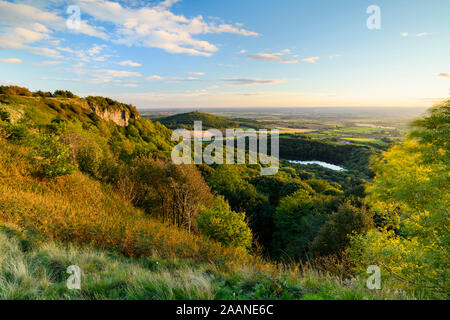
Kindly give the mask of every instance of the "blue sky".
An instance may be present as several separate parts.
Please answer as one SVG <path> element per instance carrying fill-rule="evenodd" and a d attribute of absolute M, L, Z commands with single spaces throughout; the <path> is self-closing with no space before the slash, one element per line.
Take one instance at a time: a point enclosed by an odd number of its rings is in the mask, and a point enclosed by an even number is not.
<path fill-rule="evenodd" d="M 450 81 L 450 0 L 370 0 L 323 1 L 303 0 L 180 0 L 148 1 L 130 0 L 117 2 L 101 0 L 43 1 L 0 1 L 0 83 L 21 85 L 36 90 L 68 89 L 82 96 L 91 94 L 108 96 L 145 108 L 157 107 L 344 106 L 430 106 L 437 100 L 448 97 Z M 380 7 L 381 23 L 379 30 L 368 30 L 366 22 L 370 15 L 365 11 L 371 4 Z M 66 12 L 71 4 L 80 8 L 81 20 L 78 28 L 68 28 L 67 21 L 71 15 Z"/>

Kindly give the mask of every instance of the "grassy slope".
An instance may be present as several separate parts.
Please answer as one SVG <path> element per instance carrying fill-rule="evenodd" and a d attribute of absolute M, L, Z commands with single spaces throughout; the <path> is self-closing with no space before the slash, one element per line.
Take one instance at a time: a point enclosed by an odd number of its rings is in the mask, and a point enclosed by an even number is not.
<path fill-rule="evenodd" d="M 244 265 L 240 270 L 225 274 L 212 264 L 200 263 L 179 259 L 162 259 L 157 256 L 150 256 L 140 259 L 126 258 L 116 253 L 85 247 L 81 248 L 73 245 L 64 246 L 51 241 L 42 242 L 30 237 L 24 232 L 10 225 L 0 225 L 0 299 L 307 299 L 319 300 L 326 299 L 403 299 L 408 298 L 401 294 L 393 294 L 386 290 L 379 292 L 368 291 L 356 281 L 343 283 L 336 278 L 325 276 L 311 270 L 301 272 L 271 273 L 262 273 Z M 67 290 L 66 282 L 69 276 L 66 272 L 69 265 L 77 265 L 82 269 L 81 290 Z"/>

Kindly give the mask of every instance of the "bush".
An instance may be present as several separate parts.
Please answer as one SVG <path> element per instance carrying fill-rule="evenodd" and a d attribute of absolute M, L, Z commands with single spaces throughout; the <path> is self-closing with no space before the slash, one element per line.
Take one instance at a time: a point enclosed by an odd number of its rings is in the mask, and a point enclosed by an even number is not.
<path fill-rule="evenodd" d="M 353 206 L 348 202 L 343 204 L 339 207 L 338 211 L 332 214 L 327 222 L 322 226 L 313 242 L 311 246 L 313 252 L 323 255 L 333 254 L 345 249 L 349 244 L 350 241 L 349 236 L 355 233 L 363 234 L 373 227 L 373 221 L 364 208 L 362 209 Z"/>
<path fill-rule="evenodd" d="M 53 95 L 53 96 L 57 97 L 70 98 L 74 98 L 75 96 L 72 92 L 65 90 L 56 90 Z"/>
<path fill-rule="evenodd" d="M 0 88 L 0 94 L 6 94 L 24 96 L 30 96 L 33 94 L 26 88 L 25 88 L 17 86 L 5 86 L 1 85 Z"/>
<path fill-rule="evenodd" d="M 69 148 L 59 142 L 56 136 L 48 135 L 50 136 L 38 136 L 34 142 L 36 155 L 34 158 L 34 162 L 37 166 L 37 174 L 43 176 L 50 178 L 71 174 L 76 171 L 76 167 L 72 162 L 70 158 Z"/>
<path fill-rule="evenodd" d="M 239 213 L 231 210 L 229 204 L 225 201 L 223 197 L 217 197 L 212 207 L 209 209 L 202 208 L 200 214 L 197 218 L 197 223 L 200 231 L 205 235 L 228 246 L 248 248 L 252 245 L 252 233 L 245 220 L 245 213 Z"/>
<path fill-rule="evenodd" d="M 3 121 L 10 122 L 10 117 L 9 113 L 5 110 L 4 111 L 1 107 L 0 110 L 0 121 Z"/>

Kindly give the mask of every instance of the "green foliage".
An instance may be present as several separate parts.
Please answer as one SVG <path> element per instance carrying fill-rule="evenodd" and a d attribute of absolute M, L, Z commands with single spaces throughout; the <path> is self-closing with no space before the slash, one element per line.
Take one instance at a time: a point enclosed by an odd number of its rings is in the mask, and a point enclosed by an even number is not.
<path fill-rule="evenodd" d="M 54 97 L 73 98 L 76 97 L 72 92 L 65 90 L 56 90 L 53 94 Z"/>
<path fill-rule="evenodd" d="M 364 208 L 359 208 L 352 206 L 348 201 L 339 207 L 338 211 L 332 214 L 324 225 L 320 229 L 311 246 L 312 251 L 321 255 L 326 255 L 338 253 L 344 250 L 348 247 L 350 240 L 350 236 L 354 234 L 364 234 L 373 227 L 373 220 Z"/>
<path fill-rule="evenodd" d="M 259 194 L 254 186 L 249 183 L 245 178 L 246 173 L 246 169 L 244 166 L 236 165 L 219 165 L 214 172 L 208 181 L 213 190 L 224 196 L 227 201 L 229 202 L 232 209 L 238 211 L 251 208 L 252 207 L 256 207 L 261 203 L 266 201 L 265 197 Z"/>
<path fill-rule="evenodd" d="M 320 228 L 326 220 L 328 214 L 334 210 L 337 204 L 333 197 L 316 194 L 311 194 L 304 190 L 300 190 L 295 193 L 280 200 L 274 217 L 274 221 L 276 228 L 274 235 L 274 251 L 279 255 L 285 255 L 289 258 L 294 259 L 305 258 L 308 252 L 309 245 L 316 235 Z"/>
<path fill-rule="evenodd" d="M 421 145 L 427 147 L 427 152 L 422 152 L 426 161 L 430 162 L 438 160 L 444 161 L 448 164 L 450 161 L 450 99 L 449 99 L 429 110 L 427 116 L 421 119 L 416 120 L 413 125 L 416 129 L 409 134 L 410 138 L 417 139 Z"/>
<path fill-rule="evenodd" d="M 310 179 L 305 181 L 314 191 L 318 193 L 322 193 L 326 195 L 341 195 L 344 193 L 343 192 L 338 184 L 331 184 L 327 181 L 326 180 L 314 179 Z"/>
<path fill-rule="evenodd" d="M 200 215 L 197 218 L 197 222 L 201 233 L 219 242 L 229 246 L 248 248 L 252 245 L 252 233 L 245 220 L 245 213 L 241 212 L 241 213 L 231 210 L 229 204 L 225 201 L 223 197 L 217 197 L 212 207 L 208 209 L 202 207 Z"/>
<path fill-rule="evenodd" d="M 73 173 L 77 167 L 72 162 L 70 158 L 69 148 L 60 143 L 56 136 L 49 135 L 47 136 L 37 136 L 34 141 L 34 147 L 36 154 L 33 162 L 36 164 L 37 168 L 36 173 L 49 178 L 66 175 Z"/>
<path fill-rule="evenodd" d="M 400 279 L 398 286 L 412 286 L 420 290 L 427 290 L 442 296 L 448 295 L 449 290 L 448 283 L 450 261 L 447 254 L 450 249 L 450 234 L 448 230 L 450 201 L 450 163 L 447 156 L 449 149 L 448 140 L 441 140 L 442 129 L 449 126 L 448 103 L 432 110 L 424 119 L 414 122 L 419 128 L 412 136 L 420 141 L 407 140 L 401 145 L 395 146 L 383 154 L 383 159 L 374 161 L 373 168 L 376 173 L 375 181 L 368 189 L 367 201 L 376 215 L 381 217 L 385 228 L 378 232 L 373 232 L 364 237 L 355 238 L 351 252 L 360 269 L 369 260 L 383 267 L 391 279 Z"/>
<path fill-rule="evenodd" d="M 0 106 L 0 121 L 3 121 L 10 122 L 10 116 L 8 112 L 2 108 Z"/>

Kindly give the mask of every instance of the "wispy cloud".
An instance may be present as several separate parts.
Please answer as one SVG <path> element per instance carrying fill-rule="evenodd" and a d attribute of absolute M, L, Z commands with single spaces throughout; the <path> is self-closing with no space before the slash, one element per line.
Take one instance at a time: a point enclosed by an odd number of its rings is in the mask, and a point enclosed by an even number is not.
<path fill-rule="evenodd" d="M 189 72 L 189 74 L 199 76 L 203 76 L 206 74 L 203 72 Z"/>
<path fill-rule="evenodd" d="M 256 78 L 251 79 L 249 78 L 230 78 L 228 79 L 223 79 L 221 80 L 231 85 L 262 85 L 271 84 L 282 83 L 286 81 L 287 80 L 281 79 L 283 80 L 268 80 Z"/>
<path fill-rule="evenodd" d="M 58 65 L 64 62 L 62 61 L 43 61 L 41 62 L 33 63 L 34 65 L 39 66 L 47 66 Z"/>
<path fill-rule="evenodd" d="M 9 58 L 5 59 L 0 59 L 0 62 L 2 63 L 6 63 L 19 64 L 24 62 L 20 59 L 16 58 Z"/>
<path fill-rule="evenodd" d="M 126 60 L 121 62 L 120 62 L 117 64 L 124 66 L 137 67 L 142 66 L 142 64 L 135 62 L 131 60 Z"/>
<path fill-rule="evenodd" d="M 312 63 L 316 63 L 318 59 L 319 60 L 320 58 L 318 57 L 310 57 L 306 58 L 302 58 L 301 60 L 305 62 Z"/>
<path fill-rule="evenodd" d="M 343 56 L 340 54 L 332 54 L 334 55 L 330 55 L 329 58 L 329 59 L 333 59 Z"/>
<path fill-rule="evenodd" d="M 403 37 L 406 37 L 410 34 L 407 32 L 402 32 L 399 34 Z"/>
<path fill-rule="evenodd" d="M 156 75 L 153 75 L 146 77 L 145 80 L 150 81 L 160 81 L 177 82 L 192 81 L 196 81 L 201 80 L 197 77 L 193 77 L 191 76 L 187 77 L 183 77 L 165 76 Z"/>
<path fill-rule="evenodd" d="M 431 34 L 427 32 L 423 32 L 421 33 L 416 34 L 416 36 L 421 37 L 427 36 Z"/>
<path fill-rule="evenodd" d="M 89 77 L 85 80 L 89 83 L 107 83 L 115 81 L 116 82 L 120 82 L 122 78 L 138 78 L 142 77 L 142 73 L 123 70 L 105 69 L 82 69 L 81 68 L 72 70 L 73 73 L 81 76 L 85 76 Z"/>
<path fill-rule="evenodd" d="M 297 63 L 299 62 L 299 60 L 282 57 L 283 53 L 259 53 L 255 54 L 251 54 L 246 57 L 250 60 L 271 61 L 275 61 L 288 64 Z"/>
<path fill-rule="evenodd" d="M 441 73 L 437 75 L 440 77 L 449 78 L 450 78 L 450 73 Z"/>

